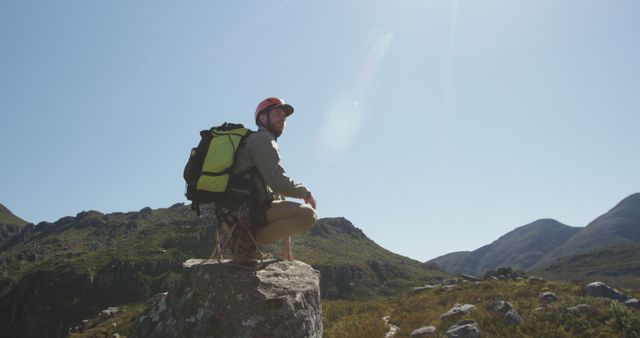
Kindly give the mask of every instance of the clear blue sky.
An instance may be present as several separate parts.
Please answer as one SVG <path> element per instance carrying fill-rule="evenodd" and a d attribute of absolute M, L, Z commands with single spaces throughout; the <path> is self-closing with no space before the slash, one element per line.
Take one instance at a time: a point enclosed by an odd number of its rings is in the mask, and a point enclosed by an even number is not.
<path fill-rule="evenodd" d="M 29 222 L 51 221 L 86 210 L 110 212 L 166 207 L 184 200 L 183 166 L 200 130 L 229 121 L 251 124 L 256 103 L 267 96 L 280 96 L 297 108 L 279 142 L 286 172 L 315 192 L 321 217 L 345 216 L 384 248 L 423 261 L 452 251 L 476 249 L 518 226 L 543 218 L 553 218 L 571 226 L 583 226 L 640 188 L 640 2 L 635 0 L 423 1 L 24 1 L 0 1 L 0 202 Z"/>

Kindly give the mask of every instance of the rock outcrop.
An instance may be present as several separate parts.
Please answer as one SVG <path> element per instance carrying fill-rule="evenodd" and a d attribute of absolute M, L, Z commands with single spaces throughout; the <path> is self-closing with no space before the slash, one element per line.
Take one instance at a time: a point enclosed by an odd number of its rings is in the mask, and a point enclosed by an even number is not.
<path fill-rule="evenodd" d="M 602 282 L 597 281 L 592 283 L 588 284 L 585 289 L 585 293 L 587 296 L 596 297 L 607 298 L 617 300 L 623 302 L 630 298 L 630 297 L 619 291 L 613 288 Z"/>
<path fill-rule="evenodd" d="M 191 259 L 184 263 L 184 282 L 181 286 L 154 297 L 145 311 L 136 321 L 131 333 L 131 337 L 252 337 L 266 336 L 287 337 L 321 337 L 323 332 L 319 282 L 319 272 L 308 265 L 298 261 L 294 262 L 270 260 L 255 269 L 241 268 L 226 261 L 221 263 L 216 261 Z"/>

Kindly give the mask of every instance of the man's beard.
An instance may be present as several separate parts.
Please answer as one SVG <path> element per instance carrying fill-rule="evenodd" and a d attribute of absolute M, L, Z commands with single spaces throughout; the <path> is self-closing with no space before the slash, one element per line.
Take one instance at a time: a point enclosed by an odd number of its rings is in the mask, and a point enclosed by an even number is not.
<path fill-rule="evenodd" d="M 283 133 L 284 129 L 284 128 L 277 130 L 269 123 L 269 126 L 268 124 L 267 128 L 277 139 Z"/>

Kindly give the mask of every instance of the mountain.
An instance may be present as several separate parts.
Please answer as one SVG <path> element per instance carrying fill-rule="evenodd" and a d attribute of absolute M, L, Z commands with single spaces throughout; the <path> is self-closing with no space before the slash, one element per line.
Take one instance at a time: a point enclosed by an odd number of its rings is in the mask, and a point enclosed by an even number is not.
<path fill-rule="evenodd" d="M 533 266 L 532 269 L 542 269 L 551 264 L 558 258 L 592 252 L 596 250 L 603 249 L 614 246 L 628 245 L 640 243 L 640 192 L 629 196 L 621 201 L 613 208 L 590 223 L 571 238 L 545 255 L 542 259 Z"/>
<path fill-rule="evenodd" d="M 19 233 L 23 229 L 27 222 L 16 216 L 7 208 L 4 205 L 0 204 L 0 247 L 7 241 L 12 237 Z"/>
<path fill-rule="evenodd" d="M 134 212 L 105 214 L 95 211 L 82 212 L 73 217 L 65 217 L 53 223 L 43 222 L 27 228 L 4 245 L 0 253 L 0 318 L 12 318 L 0 322 L 0 337 L 53 337 L 66 336 L 70 327 L 110 306 L 143 302 L 153 295 L 181 284 L 182 263 L 189 258 L 205 258 L 212 252 L 216 221 L 211 208 L 203 208 L 203 217 L 197 217 L 188 206 L 177 204 L 167 208 L 154 210 L 147 208 Z M 322 297 L 326 299 L 348 299 L 391 295 L 410 286 L 420 285 L 448 277 L 445 273 L 424 267 L 420 262 L 389 252 L 372 241 L 359 229 L 344 218 L 320 219 L 311 232 L 294 238 L 293 247 L 295 258 L 309 263 L 321 272 Z M 280 253 L 280 243 L 264 247 L 267 252 Z"/>
<path fill-rule="evenodd" d="M 501 237 L 495 241 L 476 250 L 450 253 L 436 258 L 426 263 L 434 263 L 451 273 L 464 273 L 480 275 L 489 270 L 504 266 L 509 266 L 522 270 L 527 270 L 550 251 L 561 245 L 575 234 L 580 228 L 568 226 L 552 219 L 541 219 L 517 228 Z"/>

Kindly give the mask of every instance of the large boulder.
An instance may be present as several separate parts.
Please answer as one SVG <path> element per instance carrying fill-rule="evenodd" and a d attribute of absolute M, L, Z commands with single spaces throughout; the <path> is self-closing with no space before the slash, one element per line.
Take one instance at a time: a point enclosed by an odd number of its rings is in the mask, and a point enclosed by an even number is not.
<path fill-rule="evenodd" d="M 446 333 L 447 337 L 452 338 L 452 337 L 465 338 L 475 338 L 479 336 L 480 330 L 477 323 L 471 320 L 463 320 L 458 322 L 447 330 Z"/>
<path fill-rule="evenodd" d="M 191 259 L 184 263 L 184 281 L 182 286 L 154 297 L 147 308 L 136 321 L 131 333 L 131 337 L 255 337 L 265 336 L 286 337 L 322 337 L 323 332 L 318 271 L 299 261 L 294 262 L 270 260 L 255 268 L 240 266 L 224 261 L 220 263 L 216 261 Z"/>
<path fill-rule="evenodd" d="M 538 298 L 541 302 L 548 303 L 552 303 L 558 301 L 559 299 L 554 293 L 550 292 L 543 292 L 539 294 Z"/>
<path fill-rule="evenodd" d="M 587 285 L 585 289 L 585 295 L 593 297 L 599 297 L 613 299 L 623 302 L 625 302 L 629 297 L 621 292 L 609 286 L 602 282 L 594 282 Z"/>
<path fill-rule="evenodd" d="M 524 320 L 519 314 L 513 307 L 511 303 L 503 301 L 496 301 L 486 307 L 487 311 L 494 313 L 502 317 L 509 323 L 516 324 L 520 324 L 524 322 Z"/>

